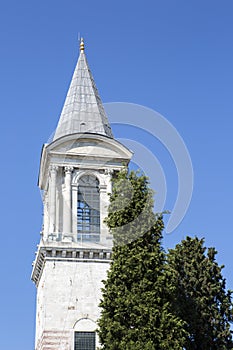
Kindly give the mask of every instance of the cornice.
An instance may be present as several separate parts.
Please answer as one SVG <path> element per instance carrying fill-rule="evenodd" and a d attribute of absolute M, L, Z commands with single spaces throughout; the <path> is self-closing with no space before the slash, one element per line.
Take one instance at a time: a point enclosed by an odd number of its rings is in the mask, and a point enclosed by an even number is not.
<path fill-rule="evenodd" d="M 67 262 L 67 261 L 76 263 L 80 262 L 87 263 L 91 262 L 100 263 L 110 263 L 111 259 L 112 253 L 111 249 L 94 248 L 90 248 L 84 247 L 86 248 L 68 247 L 70 248 L 62 247 L 40 246 L 39 245 L 35 260 L 32 265 L 33 265 L 33 269 L 31 277 L 34 283 L 38 286 L 46 261 L 62 261 Z"/>

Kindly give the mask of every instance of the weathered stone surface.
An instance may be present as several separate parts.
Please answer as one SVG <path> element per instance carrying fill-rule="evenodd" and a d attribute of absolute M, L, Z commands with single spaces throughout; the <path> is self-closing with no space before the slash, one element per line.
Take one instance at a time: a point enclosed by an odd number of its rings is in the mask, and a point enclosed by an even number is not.
<path fill-rule="evenodd" d="M 105 263 L 68 261 L 51 260 L 46 262 L 38 285 L 37 300 L 37 312 L 36 327 L 37 350 L 54 349 L 60 349 L 60 344 L 64 350 L 72 349 L 74 331 L 81 328 L 82 331 L 96 331 L 96 322 L 99 316 L 99 310 L 98 305 L 101 295 L 102 279 L 105 279 L 107 270 L 109 265 L 106 260 Z M 80 328 L 79 322 L 83 323 Z M 80 322 L 83 320 L 87 322 Z"/>

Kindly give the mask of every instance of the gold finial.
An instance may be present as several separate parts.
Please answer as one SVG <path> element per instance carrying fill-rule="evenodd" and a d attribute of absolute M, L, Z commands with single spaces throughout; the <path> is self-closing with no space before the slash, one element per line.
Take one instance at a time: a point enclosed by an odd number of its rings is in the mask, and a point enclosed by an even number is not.
<path fill-rule="evenodd" d="M 84 46 L 85 48 L 84 44 L 84 40 L 85 39 L 81 38 L 80 45 L 80 52 L 84 52 Z"/>

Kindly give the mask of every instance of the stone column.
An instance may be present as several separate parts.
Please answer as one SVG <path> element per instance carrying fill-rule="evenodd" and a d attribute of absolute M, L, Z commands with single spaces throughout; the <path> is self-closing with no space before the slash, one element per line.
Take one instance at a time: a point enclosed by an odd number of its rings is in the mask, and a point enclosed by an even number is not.
<path fill-rule="evenodd" d="M 100 242 L 105 245 L 106 245 L 106 239 L 108 232 L 107 226 L 104 222 L 104 220 L 107 216 L 107 196 L 108 198 L 107 191 L 107 186 L 102 184 L 99 188 L 100 200 Z"/>
<path fill-rule="evenodd" d="M 105 169 L 106 181 L 105 179 L 107 186 L 107 191 L 108 193 L 112 193 L 112 184 L 111 179 L 113 174 L 113 170 L 111 169 Z"/>
<path fill-rule="evenodd" d="M 100 214 L 102 214 L 103 218 L 104 218 L 107 213 L 106 204 L 107 206 L 107 186 L 105 185 L 101 185 L 99 186 L 100 202 Z"/>
<path fill-rule="evenodd" d="M 49 213 L 48 196 L 48 192 L 46 191 L 44 191 L 44 195 L 43 200 L 44 209 L 43 226 L 43 236 L 46 240 L 47 239 L 49 232 Z"/>
<path fill-rule="evenodd" d="M 64 237 L 71 236 L 72 234 L 72 204 L 71 187 L 72 175 L 73 167 L 69 166 L 65 166 L 65 189 L 64 193 L 63 212 L 63 231 Z"/>
<path fill-rule="evenodd" d="M 78 193 L 78 188 L 77 184 L 72 184 L 72 225 L 73 239 L 76 243 L 77 239 L 77 211 Z"/>
<path fill-rule="evenodd" d="M 51 165 L 50 168 L 50 178 L 49 189 L 50 194 L 49 203 L 49 234 L 52 235 L 56 232 L 56 182 L 58 166 L 54 165 Z"/>
<path fill-rule="evenodd" d="M 108 193 L 112 192 L 111 184 L 111 180 L 112 174 L 113 173 L 112 169 L 106 169 L 104 175 L 104 184 L 100 185 L 100 205 L 101 233 L 101 242 L 105 245 L 110 247 L 111 249 L 112 245 L 112 235 L 109 234 L 109 230 L 104 220 L 108 215 L 109 197 Z"/>

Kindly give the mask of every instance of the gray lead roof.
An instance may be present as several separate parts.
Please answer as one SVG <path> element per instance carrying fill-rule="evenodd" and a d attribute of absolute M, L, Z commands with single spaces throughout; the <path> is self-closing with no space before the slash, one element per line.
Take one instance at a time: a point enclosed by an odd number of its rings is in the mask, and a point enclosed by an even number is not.
<path fill-rule="evenodd" d="M 75 133 L 85 133 L 85 132 L 103 135 L 113 138 L 112 130 L 110 126 L 101 100 L 92 75 L 88 65 L 84 51 L 84 45 L 82 50 L 81 48 L 80 54 L 70 85 L 59 121 L 54 136 L 53 141 L 63 136 Z"/>

